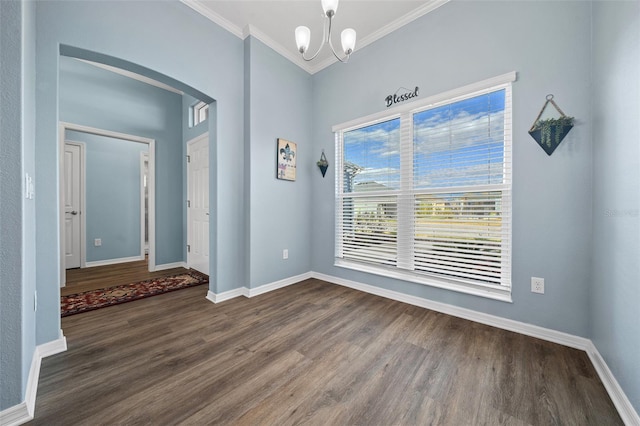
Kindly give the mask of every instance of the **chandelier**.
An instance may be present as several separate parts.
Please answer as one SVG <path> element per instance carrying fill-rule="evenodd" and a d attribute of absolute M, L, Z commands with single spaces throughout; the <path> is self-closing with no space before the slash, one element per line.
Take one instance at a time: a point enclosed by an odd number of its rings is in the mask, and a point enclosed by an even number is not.
<path fill-rule="evenodd" d="M 341 38 L 342 49 L 345 57 L 341 58 L 336 51 L 333 45 L 331 38 L 332 20 L 336 13 L 338 5 L 338 0 L 321 0 L 322 8 L 327 19 L 323 24 L 323 41 L 318 50 L 314 55 L 309 58 L 305 57 L 310 43 L 310 29 L 305 26 L 298 26 L 295 30 L 295 36 L 297 48 L 305 61 L 311 61 L 317 56 L 326 44 L 329 44 L 334 56 L 341 62 L 347 62 L 354 50 L 356 39 L 356 33 L 354 29 L 348 28 L 342 31 Z"/>

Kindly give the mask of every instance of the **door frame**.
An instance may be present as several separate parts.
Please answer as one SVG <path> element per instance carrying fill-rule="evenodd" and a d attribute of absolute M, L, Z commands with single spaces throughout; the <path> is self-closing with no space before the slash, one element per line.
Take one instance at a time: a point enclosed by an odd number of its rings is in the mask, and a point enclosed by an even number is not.
<path fill-rule="evenodd" d="M 210 149 L 210 142 L 209 133 L 208 131 L 187 141 L 186 146 L 186 151 L 188 156 L 189 151 L 189 147 L 198 142 L 202 140 L 206 139 L 208 148 Z M 187 161 L 186 178 L 186 195 L 188 200 L 190 192 L 190 186 L 191 182 L 189 176 L 189 161 Z M 191 234 L 190 230 L 191 224 L 191 211 L 187 206 L 187 244 L 189 244 L 189 237 Z M 186 264 L 188 268 L 191 268 L 190 253 L 187 249 L 186 258 Z M 209 260 L 211 251 L 210 248 L 211 241 L 210 240 L 210 232 L 208 236 L 209 252 Z M 208 182 L 210 182 L 210 176 L 207 177 Z M 209 174 L 211 169 L 211 168 L 209 163 Z M 209 214 L 209 221 L 211 220 L 211 216 Z M 210 157 L 207 159 L 210 164 Z M 210 272 L 210 264 L 209 266 L 209 274 Z M 211 203 L 211 200 L 208 201 Z"/>
<path fill-rule="evenodd" d="M 144 205 L 145 207 L 145 187 L 144 183 L 145 175 L 145 162 L 149 162 L 149 152 L 140 152 L 140 202 L 141 207 L 140 211 L 141 241 L 141 258 L 144 259 L 148 248 L 145 239 L 145 228 L 146 224 L 145 215 L 146 211 Z M 147 176 L 149 175 L 149 171 L 147 169 Z"/>
<path fill-rule="evenodd" d="M 71 145 L 78 146 L 80 150 L 79 194 L 80 194 L 80 268 L 86 267 L 86 213 L 86 168 L 86 144 L 83 142 L 69 140 L 65 140 L 63 145 Z M 64 202 L 62 205 L 62 221 L 64 224 Z M 61 239 L 64 239 L 65 234 L 61 232 Z M 64 192 L 64 186 L 61 185 L 61 192 Z M 64 183 L 64 169 L 63 172 L 63 179 L 60 183 Z M 63 261 L 65 251 L 62 251 Z M 64 232 L 64 226 L 60 231 Z M 66 272 L 66 262 L 64 265 L 65 270 Z"/>
<path fill-rule="evenodd" d="M 60 153 L 64 153 L 64 147 L 66 131 L 69 130 L 130 141 L 147 144 L 149 156 L 148 180 L 149 202 L 148 223 L 149 221 L 149 256 L 148 265 L 150 273 L 156 269 L 155 258 L 155 139 L 106 130 L 67 122 L 60 121 L 59 126 L 58 149 Z M 64 188 L 63 184 L 64 180 L 64 155 L 59 155 L 59 174 L 58 178 L 59 198 L 59 207 L 58 211 L 59 215 L 60 246 L 59 253 L 60 277 L 60 287 L 65 286 L 66 280 L 66 274 L 64 254 L 65 252 L 64 229 Z"/>

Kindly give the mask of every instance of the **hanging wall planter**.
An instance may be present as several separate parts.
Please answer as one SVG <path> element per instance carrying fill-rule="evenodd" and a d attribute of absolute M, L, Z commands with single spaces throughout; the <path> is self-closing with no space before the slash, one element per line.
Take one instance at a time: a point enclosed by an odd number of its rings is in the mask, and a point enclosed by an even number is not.
<path fill-rule="evenodd" d="M 329 165 L 323 150 L 319 161 L 317 161 L 317 164 L 321 171 L 323 178 L 324 178 Z"/>
<path fill-rule="evenodd" d="M 573 125 L 574 118 L 565 115 L 564 113 L 553 100 L 553 95 L 547 95 L 545 103 L 534 123 L 529 131 L 529 133 L 545 152 L 550 156 L 559 145 L 571 129 Z M 549 103 L 553 105 L 560 114 L 560 117 L 541 120 L 540 118 Z"/>

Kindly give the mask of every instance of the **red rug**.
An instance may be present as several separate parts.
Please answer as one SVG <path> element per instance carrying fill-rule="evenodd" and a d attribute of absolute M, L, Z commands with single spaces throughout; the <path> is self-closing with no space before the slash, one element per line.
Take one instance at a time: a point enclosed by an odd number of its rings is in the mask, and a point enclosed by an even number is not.
<path fill-rule="evenodd" d="M 208 276 L 195 271 L 189 271 L 189 272 L 166 277 L 91 291 L 84 292 L 65 296 L 61 296 L 61 316 L 63 317 L 101 308 L 131 301 L 185 288 L 204 284 L 209 282 Z"/>

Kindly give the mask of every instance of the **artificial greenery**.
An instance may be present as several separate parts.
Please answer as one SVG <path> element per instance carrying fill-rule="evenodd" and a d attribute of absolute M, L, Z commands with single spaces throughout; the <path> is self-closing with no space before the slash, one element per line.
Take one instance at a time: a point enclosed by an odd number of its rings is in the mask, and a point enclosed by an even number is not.
<path fill-rule="evenodd" d="M 565 134 L 565 127 L 569 127 L 568 131 L 573 125 L 574 117 L 564 116 L 560 116 L 562 117 L 539 120 L 534 124 L 532 131 L 541 130 L 541 144 L 545 144 L 547 147 L 551 147 L 552 140 L 552 130 L 555 130 L 555 146 L 559 145 Z"/>

